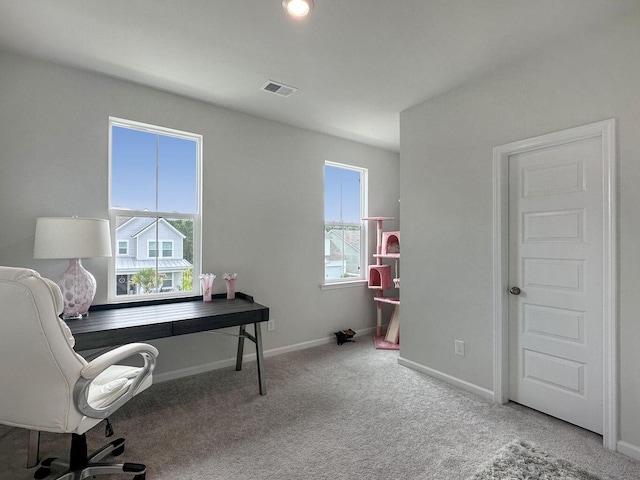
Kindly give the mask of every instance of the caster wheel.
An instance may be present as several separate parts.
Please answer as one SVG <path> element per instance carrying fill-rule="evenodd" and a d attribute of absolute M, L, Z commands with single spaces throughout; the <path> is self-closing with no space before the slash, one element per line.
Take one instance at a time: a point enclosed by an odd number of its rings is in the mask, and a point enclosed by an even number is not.
<path fill-rule="evenodd" d="M 56 458 L 47 458 L 40 463 L 40 467 L 35 471 L 33 477 L 38 480 L 43 479 L 50 475 L 51 471 L 51 465 Z"/>
<path fill-rule="evenodd" d="M 50 468 L 43 467 L 39 467 L 35 472 L 33 476 L 34 479 L 40 480 L 46 478 L 51 472 Z"/>

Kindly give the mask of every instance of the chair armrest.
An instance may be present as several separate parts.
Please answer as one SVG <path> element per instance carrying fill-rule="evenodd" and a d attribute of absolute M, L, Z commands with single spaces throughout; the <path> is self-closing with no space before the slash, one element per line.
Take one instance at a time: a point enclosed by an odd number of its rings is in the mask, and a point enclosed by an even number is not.
<path fill-rule="evenodd" d="M 158 356 L 158 350 L 151 345 L 143 343 L 130 343 L 132 344 L 123 345 L 105 353 L 92 360 L 82 369 L 81 374 L 84 379 L 94 379 L 108 367 L 115 364 L 120 361 L 138 354 L 145 352 L 154 357 Z"/>
<path fill-rule="evenodd" d="M 74 386 L 73 396 L 77 408 L 85 415 L 91 418 L 103 419 L 108 417 L 137 394 L 139 388 L 152 373 L 155 367 L 155 360 L 159 351 L 153 346 L 142 343 L 134 343 L 122 346 L 101 355 L 90 362 L 81 370 L 81 376 Z M 98 375 L 117 362 L 137 354 L 141 355 L 144 361 L 144 365 L 128 387 L 127 391 L 110 404 L 95 408 L 89 404 L 88 398 L 91 385 Z"/>

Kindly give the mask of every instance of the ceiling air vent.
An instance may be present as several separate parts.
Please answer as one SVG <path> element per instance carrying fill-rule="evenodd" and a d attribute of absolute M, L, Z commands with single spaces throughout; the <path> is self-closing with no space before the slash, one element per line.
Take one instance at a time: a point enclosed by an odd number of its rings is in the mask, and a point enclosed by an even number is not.
<path fill-rule="evenodd" d="M 294 87 L 286 85 L 276 82 L 270 80 L 261 87 L 262 90 L 281 96 L 287 97 L 295 93 L 298 89 Z"/>

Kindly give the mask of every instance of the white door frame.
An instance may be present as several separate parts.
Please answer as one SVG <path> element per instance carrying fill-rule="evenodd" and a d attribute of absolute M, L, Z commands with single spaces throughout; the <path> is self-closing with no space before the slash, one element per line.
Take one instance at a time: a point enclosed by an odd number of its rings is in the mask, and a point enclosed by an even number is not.
<path fill-rule="evenodd" d="M 499 146 L 493 148 L 493 260 L 494 354 L 494 401 L 502 404 L 508 402 L 509 376 L 509 319 L 508 296 L 509 265 L 508 212 L 508 160 L 511 155 L 565 143 L 569 141 L 598 137 L 602 138 L 603 170 L 603 339 L 603 445 L 607 448 L 616 452 L 618 437 L 618 364 L 617 275 L 617 195 L 616 127 L 615 118 Z"/>

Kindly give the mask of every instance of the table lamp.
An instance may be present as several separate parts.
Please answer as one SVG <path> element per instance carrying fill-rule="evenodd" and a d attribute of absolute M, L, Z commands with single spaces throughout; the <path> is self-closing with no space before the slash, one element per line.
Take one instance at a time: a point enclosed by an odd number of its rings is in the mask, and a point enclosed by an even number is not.
<path fill-rule="evenodd" d="M 82 266 L 81 258 L 102 257 L 108 257 L 112 256 L 109 221 L 101 219 L 81 218 L 75 217 L 44 217 L 38 218 L 36 224 L 34 248 L 34 259 L 54 259 L 69 258 L 69 266 L 56 282 L 61 289 L 64 303 L 63 319 L 74 319 L 86 317 L 96 291 L 96 282 L 94 276 Z"/>

